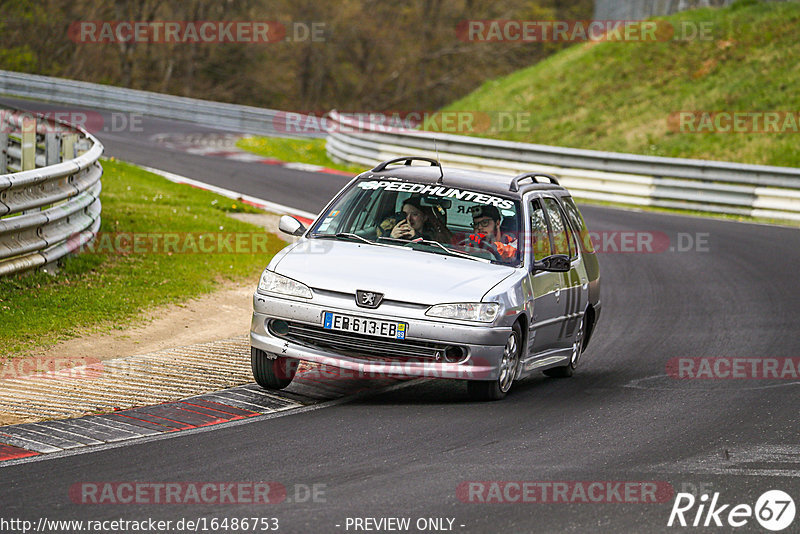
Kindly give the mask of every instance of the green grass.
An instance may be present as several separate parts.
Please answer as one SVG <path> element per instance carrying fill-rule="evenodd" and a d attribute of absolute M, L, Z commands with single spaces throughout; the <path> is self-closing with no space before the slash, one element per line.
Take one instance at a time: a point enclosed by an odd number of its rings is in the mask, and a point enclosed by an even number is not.
<path fill-rule="evenodd" d="M 800 69 L 797 64 L 800 51 L 800 3 L 739 3 L 725 9 L 697 9 L 661 19 L 673 23 L 710 24 L 711 40 L 583 43 L 571 47 L 531 67 L 497 80 L 489 81 L 473 93 L 447 107 L 447 111 L 488 111 L 493 120 L 490 127 L 473 135 L 551 145 L 673 157 L 695 158 L 785 166 L 800 166 L 799 133 L 681 133 L 669 119 L 672 113 L 683 111 L 775 111 L 800 112 Z M 501 111 L 530 118 L 530 125 L 500 126 L 497 115 Z"/>
<path fill-rule="evenodd" d="M 297 162 L 318 165 L 343 171 L 354 175 L 363 172 L 366 168 L 354 165 L 340 164 L 330 159 L 325 151 L 325 140 L 321 138 L 317 139 L 295 139 L 276 137 L 244 137 L 237 142 L 237 147 L 262 156 L 273 158 L 286 162 Z"/>
<path fill-rule="evenodd" d="M 3 348 L 0 358 L 9 358 L 51 345 L 60 340 L 93 331 L 121 328 L 131 324 L 145 311 L 164 304 L 179 302 L 213 291 L 227 281 L 252 281 L 254 288 L 260 272 L 284 243 L 274 236 L 265 236 L 264 229 L 226 217 L 225 213 L 232 211 L 257 211 L 236 201 L 184 185 L 175 184 L 129 164 L 108 160 L 103 162 L 102 224 L 94 252 L 70 256 L 63 260 L 59 274 L 53 276 L 40 272 L 0 278 L 0 344 Z M 120 253 L 110 251 L 111 246 L 102 245 L 104 232 L 108 238 L 113 233 L 161 234 L 178 235 L 183 253 L 138 253 L 130 246 L 123 246 Z M 261 240 L 257 248 L 243 243 L 244 253 L 199 253 L 194 253 L 188 233 L 198 239 L 201 233 L 235 233 Z M 211 242 L 204 241 L 205 249 Z"/>

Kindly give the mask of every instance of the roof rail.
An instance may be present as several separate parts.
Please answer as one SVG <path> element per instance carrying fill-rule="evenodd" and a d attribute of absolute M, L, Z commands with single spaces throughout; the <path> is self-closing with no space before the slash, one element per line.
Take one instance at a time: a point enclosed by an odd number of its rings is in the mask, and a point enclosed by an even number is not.
<path fill-rule="evenodd" d="M 429 162 L 432 166 L 441 167 L 440 162 L 432 158 L 412 156 L 402 157 L 396 158 L 382 162 L 372 169 L 372 172 L 381 172 L 389 165 L 403 161 L 405 162 L 404 165 L 409 166 L 411 165 L 412 161 L 417 160 Z"/>
<path fill-rule="evenodd" d="M 557 179 L 553 175 L 537 172 L 532 172 L 528 173 L 523 173 L 518 175 L 513 178 L 509 187 L 509 191 L 513 192 L 517 192 L 519 189 L 519 182 L 526 178 L 530 178 L 533 183 L 542 183 L 537 180 L 538 177 L 547 178 L 551 184 L 560 185 Z"/>

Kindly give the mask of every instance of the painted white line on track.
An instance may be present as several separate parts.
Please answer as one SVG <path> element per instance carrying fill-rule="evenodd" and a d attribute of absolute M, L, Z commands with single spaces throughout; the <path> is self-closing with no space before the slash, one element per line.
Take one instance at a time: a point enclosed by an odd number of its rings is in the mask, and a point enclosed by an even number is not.
<path fill-rule="evenodd" d="M 766 477 L 779 477 L 800 478 L 800 445 L 792 443 L 784 444 L 752 444 L 738 445 L 724 451 L 724 456 L 719 451 L 700 454 L 692 457 L 676 461 L 666 462 L 651 466 L 653 471 L 663 473 L 689 473 L 694 474 L 751 476 Z"/>
<path fill-rule="evenodd" d="M 163 177 L 168 180 L 175 183 L 190 185 L 202 189 L 236 200 L 240 199 L 248 203 L 260 208 L 281 214 L 296 215 L 308 219 L 315 220 L 317 215 L 306 211 L 276 203 L 263 199 L 247 195 L 209 184 L 180 175 L 166 171 L 146 166 L 140 166 L 144 170 Z"/>
<path fill-rule="evenodd" d="M 634 379 L 621 387 L 626 388 L 648 390 L 675 391 L 681 391 L 690 392 L 695 391 L 712 392 L 717 391 L 722 392 L 762 390 L 784 387 L 788 387 L 800 385 L 799 381 L 784 381 L 781 383 L 771 383 L 766 385 L 746 386 L 742 386 L 733 380 L 725 379 L 719 380 L 714 383 L 719 385 L 707 387 L 703 385 L 698 385 L 710 379 L 679 379 L 673 378 L 666 374 L 662 374 Z M 655 385 L 649 385 L 649 382 L 655 382 Z M 758 379 L 761 380 L 770 380 L 768 379 Z"/>

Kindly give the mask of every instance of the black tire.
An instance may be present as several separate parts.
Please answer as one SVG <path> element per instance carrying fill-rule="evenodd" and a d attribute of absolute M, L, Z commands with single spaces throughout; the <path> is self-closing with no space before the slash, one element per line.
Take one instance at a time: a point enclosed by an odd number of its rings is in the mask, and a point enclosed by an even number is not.
<path fill-rule="evenodd" d="M 567 378 L 573 376 L 575 368 L 570 364 L 565 366 L 551 368 L 543 371 L 543 374 L 549 377 L 558 378 Z"/>
<path fill-rule="evenodd" d="M 581 319 L 573 344 L 573 351 L 569 362 L 567 365 L 544 370 L 543 373 L 547 376 L 557 378 L 567 378 L 573 376 L 575 370 L 579 362 L 582 351 L 583 353 L 585 330 L 585 316 L 581 318 Z"/>
<path fill-rule="evenodd" d="M 292 381 L 298 368 L 299 361 L 292 358 L 274 356 L 270 358 L 267 353 L 254 347 L 251 347 L 251 364 L 253 376 L 257 384 L 263 388 L 267 389 L 278 390 L 286 388 Z"/>
<path fill-rule="evenodd" d="M 521 328 L 517 322 L 512 328 L 512 333 L 507 342 L 506 347 L 509 351 L 511 359 L 507 366 L 508 375 L 501 374 L 497 380 L 489 381 L 467 381 L 467 387 L 468 393 L 471 399 L 477 401 L 494 401 L 503 399 L 507 394 L 511 387 L 518 371 L 522 346 L 522 339 Z M 511 354 L 511 346 L 513 337 L 513 354 Z"/>

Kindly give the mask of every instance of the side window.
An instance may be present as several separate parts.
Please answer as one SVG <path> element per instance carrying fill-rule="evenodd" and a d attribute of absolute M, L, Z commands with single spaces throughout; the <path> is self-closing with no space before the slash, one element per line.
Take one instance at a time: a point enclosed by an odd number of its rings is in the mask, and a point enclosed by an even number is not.
<path fill-rule="evenodd" d="M 360 206 L 360 210 L 357 214 L 356 217 L 351 226 L 357 233 L 373 229 L 378 218 L 379 214 L 378 212 L 382 202 L 381 201 L 385 200 L 383 195 L 373 195 L 370 197 L 365 197 L 366 202 L 365 205 Z"/>
<path fill-rule="evenodd" d="M 320 222 L 314 231 L 318 232 L 335 233 L 341 231 L 342 228 L 347 228 L 353 218 L 352 214 L 355 210 L 356 206 L 363 205 L 367 199 L 366 195 L 359 193 L 348 192 L 344 198 L 340 200 L 340 206 L 333 208 Z"/>
<path fill-rule="evenodd" d="M 578 258 L 578 246 L 575 234 L 569 224 L 567 224 L 567 230 L 569 238 L 570 250 L 570 259 L 573 260 Z M 561 211 L 561 212 L 563 216 L 563 211 Z"/>
<path fill-rule="evenodd" d="M 595 251 L 591 238 L 586 226 L 583 218 L 573 200 L 571 197 L 562 197 L 562 199 L 566 212 L 568 218 L 573 227 L 579 232 L 579 239 L 583 251 L 587 253 L 594 253 Z"/>
<path fill-rule="evenodd" d="M 571 257 L 570 244 L 570 239 L 567 231 L 567 227 L 557 203 L 554 199 L 549 198 L 545 198 L 544 201 L 551 227 L 552 233 L 552 239 L 554 254 L 563 254 Z"/>
<path fill-rule="evenodd" d="M 556 202 L 557 210 L 561 215 L 564 222 L 564 226 L 567 234 L 569 250 L 569 256 L 572 261 L 578 258 L 578 252 L 579 248 L 575 231 L 570 223 L 569 217 L 566 213 L 562 205 Z"/>
<path fill-rule="evenodd" d="M 531 229 L 531 245 L 534 255 L 534 260 L 539 261 L 552 254 L 551 249 L 551 242 L 548 227 L 543 208 L 539 199 L 534 199 L 531 203 L 530 209 Z"/>

